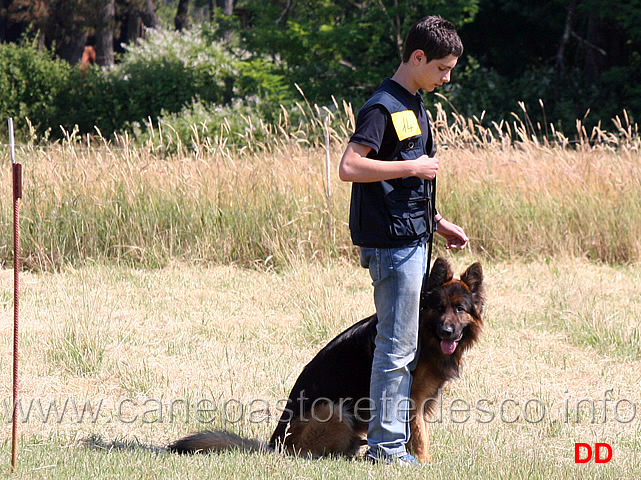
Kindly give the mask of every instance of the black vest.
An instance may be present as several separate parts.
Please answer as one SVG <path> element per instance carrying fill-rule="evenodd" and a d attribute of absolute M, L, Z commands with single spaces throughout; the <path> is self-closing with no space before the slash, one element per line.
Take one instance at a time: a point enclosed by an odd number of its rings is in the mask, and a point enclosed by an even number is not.
<path fill-rule="evenodd" d="M 433 231 L 434 210 L 430 193 L 433 182 L 414 177 L 405 177 L 385 181 L 369 183 L 353 183 L 352 190 L 349 224 L 353 243 L 361 247 L 382 248 L 395 248 L 416 245 L 427 241 Z M 379 159 L 388 161 L 403 160 L 413 160 L 427 153 L 434 155 L 434 151 L 427 152 L 415 113 L 410 106 L 406 105 L 395 95 L 395 90 L 400 86 L 385 81 L 362 108 L 366 109 L 374 105 L 382 105 L 391 117 L 387 120 L 392 121 L 397 137 L 396 147 L 391 157 Z"/>

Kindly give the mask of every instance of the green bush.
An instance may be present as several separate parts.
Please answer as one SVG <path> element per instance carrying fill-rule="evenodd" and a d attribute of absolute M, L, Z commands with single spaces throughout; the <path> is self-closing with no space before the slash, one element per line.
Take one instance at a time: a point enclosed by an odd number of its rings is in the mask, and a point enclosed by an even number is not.
<path fill-rule="evenodd" d="M 189 108 L 196 101 L 212 111 L 233 104 L 253 105 L 261 108 L 251 113 L 259 117 L 268 116 L 278 108 L 279 103 L 290 101 L 292 94 L 284 85 L 282 77 L 276 75 L 268 62 L 251 58 L 246 52 L 227 50 L 225 46 L 212 38 L 212 33 L 204 27 L 198 27 L 186 32 L 160 31 L 150 32 L 145 40 L 127 47 L 121 63 L 107 73 L 110 83 L 115 86 L 114 94 L 120 97 L 114 103 L 127 106 L 121 112 L 120 126 L 128 128 L 150 119 L 155 120 L 162 116 L 171 116 Z"/>
<path fill-rule="evenodd" d="M 12 117 L 16 126 L 16 132 L 27 131 L 26 122 L 27 117 L 35 128 L 42 133 L 54 125 L 57 114 L 57 100 L 68 87 L 71 68 L 65 61 L 53 59 L 49 51 L 39 51 L 34 43 L 24 41 L 19 44 L 0 44 L 0 109 L 0 114 L 3 118 Z M 4 136 L 7 129 L 6 122 L 1 122 L 0 131 Z"/>
<path fill-rule="evenodd" d="M 56 106 L 57 116 L 49 121 L 55 124 L 58 136 L 60 132 L 59 125 L 71 132 L 77 125 L 77 130 L 81 133 L 96 133 L 95 128 L 99 129 L 102 134 L 109 136 L 121 128 L 128 108 L 128 102 L 121 82 L 109 78 L 103 71 L 96 67 L 85 71 L 75 68 L 70 72 L 68 88 L 56 98 Z"/>

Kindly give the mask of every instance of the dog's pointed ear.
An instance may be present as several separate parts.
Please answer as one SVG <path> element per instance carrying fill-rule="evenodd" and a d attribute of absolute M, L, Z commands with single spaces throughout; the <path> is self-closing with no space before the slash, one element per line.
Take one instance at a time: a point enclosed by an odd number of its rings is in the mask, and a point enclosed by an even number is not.
<path fill-rule="evenodd" d="M 467 285 L 474 297 L 475 305 L 478 313 L 481 314 L 483 310 L 485 299 L 483 281 L 483 271 L 480 263 L 476 262 L 468 267 L 466 271 L 460 277 L 461 281 Z"/>
<path fill-rule="evenodd" d="M 446 259 L 440 257 L 436 259 L 428 278 L 427 287 L 427 291 L 430 291 L 444 284 L 449 281 L 453 279 L 453 272 L 449 264 Z"/>

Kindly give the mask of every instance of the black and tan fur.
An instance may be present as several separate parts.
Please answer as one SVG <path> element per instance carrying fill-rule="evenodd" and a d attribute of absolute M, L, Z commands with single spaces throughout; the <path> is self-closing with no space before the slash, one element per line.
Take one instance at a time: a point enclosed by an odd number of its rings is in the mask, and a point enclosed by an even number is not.
<path fill-rule="evenodd" d="M 367 402 L 357 402 L 368 397 L 377 320 L 373 315 L 353 325 L 328 343 L 303 370 L 294 385 L 285 408 L 268 444 L 244 438 L 224 431 L 197 433 L 179 440 L 168 446 L 169 450 L 180 453 L 216 451 L 234 448 L 257 451 L 277 450 L 317 457 L 330 454 L 355 456 L 367 432 L 368 417 Z M 430 414 L 440 390 L 447 381 L 457 377 L 463 353 L 477 341 L 483 325 L 481 316 L 484 303 L 483 274 L 479 263 L 472 264 L 458 279 L 454 279 L 451 268 L 445 259 L 439 258 L 434 262 L 421 303 L 419 326 L 420 354 L 413 376 L 411 400 L 419 409 L 411 412 L 410 436 L 410 449 L 421 462 L 429 462 L 429 451 L 426 416 Z"/>

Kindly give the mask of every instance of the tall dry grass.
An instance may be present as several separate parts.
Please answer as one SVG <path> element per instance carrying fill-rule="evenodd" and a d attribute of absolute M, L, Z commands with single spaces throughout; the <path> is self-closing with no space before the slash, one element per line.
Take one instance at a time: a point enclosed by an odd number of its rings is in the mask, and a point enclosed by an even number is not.
<path fill-rule="evenodd" d="M 93 259 L 154 267 L 164 265 L 174 258 L 195 262 L 234 263 L 270 268 L 288 263 L 294 258 L 327 258 L 353 254 L 348 229 L 349 185 L 339 181 L 336 174 L 340 156 L 355 122 L 350 104 L 322 108 L 303 103 L 298 106 L 304 122 L 293 124 L 284 108 L 278 125 L 256 124 L 248 117 L 246 133 L 234 137 L 225 123 L 215 133 L 194 125 L 191 145 L 185 145 L 167 125 L 156 125 L 142 146 L 125 135 L 108 142 L 98 134 L 89 139 L 69 132 L 63 141 L 46 145 L 31 144 L 18 147 L 18 159 L 23 163 L 22 246 L 27 266 L 46 270 Z M 467 229 L 474 253 L 492 258 L 535 258 L 560 255 L 580 256 L 607 262 L 635 262 L 641 254 L 641 142 L 637 126 L 626 118 L 615 119 L 611 130 L 599 127 L 588 133 L 578 121 L 576 134 L 567 136 L 550 126 L 532 125 L 525 110 L 510 123 L 485 125 L 482 118 L 466 119 L 459 115 L 447 116 L 442 108 L 437 108 L 434 123 L 441 164 L 437 202 L 441 212 Z M 10 175 L 1 176 L 5 200 L 0 207 L 1 236 L 0 258 L 7 264 L 11 257 L 11 196 Z M 330 176 L 327 180 L 325 138 L 329 139 Z"/>
<path fill-rule="evenodd" d="M 580 256 L 607 262 L 636 262 L 641 256 L 641 141 L 637 125 L 630 123 L 627 116 L 613 119 L 613 131 L 607 131 L 598 126 L 588 133 L 578 120 L 577 133 L 572 139 L 550 127 L 547 131 L 530 123 L 525 111 L 523 121 L 517 116 L 512 124 L 484 126 L 477 119 L 467 120 L 455 114 L 453 124 L 440 109 L 435 122 L 438 142 L 447 147 L 440 155 L 445 159 L 439 185 L 439 204 L 467 230 L 473 240 L 472 247 L 492 257 L 516 257 L 535 258 L 562 255 Z"/>

